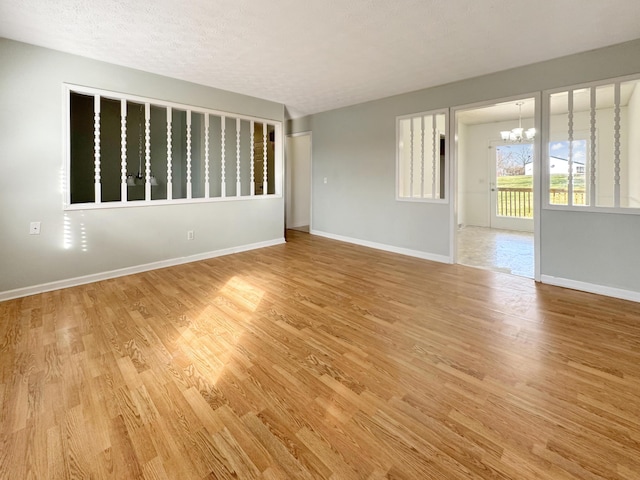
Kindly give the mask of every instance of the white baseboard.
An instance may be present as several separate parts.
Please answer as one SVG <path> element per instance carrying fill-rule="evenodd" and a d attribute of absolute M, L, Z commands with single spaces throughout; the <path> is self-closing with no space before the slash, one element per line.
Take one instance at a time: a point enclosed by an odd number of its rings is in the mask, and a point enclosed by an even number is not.
<path fill-rule="evenodd" d="M 541 282 L 546 284 L 563 287 L 616 298 L 638 302 L 640 302 L 640 292 L 638 292 L 611 287 L 579 281 L 546 275 L 541 275 Z"/>
<path fill-rule="evenodd" d="M 199 254 L 171 259 L 135 266 L 78 277 L 71 278 L 38 285 L 0 292 L 0 302 L 12 299 L 36 294 L 95 282 L 167 267 L 203 260 L 236 253 L 268 247 L 285 243 L 284 237 L 277 239 L 237 246 Z"/>
<path fill-rule="evenodd" d="M 425 252 L 373 242 L 334 234 L 312 229 L 309 233 L 331 239 L 345 242 L 376 249 L 408 256 L 444 263 L 451 263 L 450 257 L 442 255 L 433 254 Z"/>

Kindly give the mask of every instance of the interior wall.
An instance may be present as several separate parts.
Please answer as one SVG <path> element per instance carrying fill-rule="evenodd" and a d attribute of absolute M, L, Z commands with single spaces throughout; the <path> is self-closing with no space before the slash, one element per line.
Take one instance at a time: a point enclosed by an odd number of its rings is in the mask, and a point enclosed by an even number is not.
<path fill-rule="evenodd" d="M 493 100 L 507 97 L 526 96 L 539 91 L 631 74 L 640 72 L 640 39 L 634 41 L 480 77 L 318 114 L 289 124 L 290 132 L 296 132 L 296 124 L 311 128 L 313 135 L 313 213 L 314 229 L 323 233 L 423 252 L 428 255 L 450 256 L 450 213 L 448 204 L 395 201 L 395 116 Z M 542 210 L 541 215 L 541 274 L 640 292 L 640 256 L 636 255 L 627 239 L 640 237 L 640 215 L 591 214 L 586 212 Z M 611 245 L 604 241 L 595 251 L 593 242 L 583 240 L 592 237 L 594 227 L 612 237 L 622 237 Z M 567 236 L 566 225 L 572 225 L 573 230 Z M 599 262 L 585 261 L 596 256 Z M 575 262 L 566 261 L 570 256 Z"/>
<path fill-rule="evenodd" d="M 0 38 L 0 146 L 0 253 L 0 293 L 22 288 L 165 260 L 191 256 L 239 246 L 282 239 L 284 228 L 284 199 L 277 198 L 209 203 L 63 211 L 63 82 L 160 99 L 280 121 L 284 121 L 284 107 L 280 104 L 164 77 Z M 41 235 L 29 235 L 30 221 L 41 221 Z M 195 240 L 187 241 L 186 230 L 195 230 Z M 179 173 L 176 169 L 173 180 L 178 181 Z M 176 129 L 180 120 L 174 120 Z"/>
<path fill-rule="evenodd" d="M 448 224 L 449 206 L 444 203 L 430 203 L 395 200 L 396 194 L 395 134 L 396 130 L 395 117 L 402 112 L 396 107 L 385 102 L 374 102 L 313 116 L 313 130 L 312 217 L 315 231 L 427 253 L 437 256 L 448 255 L 449 233 L 438 226 Z M 415 105 L 415 112 L 430 110 Z"/>

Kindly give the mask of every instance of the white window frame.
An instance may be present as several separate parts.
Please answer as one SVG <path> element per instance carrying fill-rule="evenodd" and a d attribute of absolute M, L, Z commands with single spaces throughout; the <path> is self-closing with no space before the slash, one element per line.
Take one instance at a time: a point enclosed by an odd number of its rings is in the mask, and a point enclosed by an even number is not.
<path fill-rule="evenodd" d="M 216 202 L 227 201 L 247 201 L 274 198 L 282 198 L 284 171 L 283 151 L 284 139 L 282 122 L 276 120 L 257 117 L 201 107 L 169 101 L 67 83 L 63 83 L 63 105 L 64 119 L 63 142 L 64 173 L 63 184 L 63 210 L 79 210 L 166 205 Z M 71 120 L 70 101 L 72 92 L 113 100 L 132 102 L 147 105 L 181 110 L 189 112 L 215 116 L 264 124 L 274 127 L 274 174 L 275 193 L 255 194 L 252 187 L 250 195 L 238 195 L 214 197 L 209 196 L 208 188 L 204 198 L 156 199 L 150 199 L 150 195 L 145 195 L 145 200 L 127 200 L 104 202 L 98 201 L 82 203 L 71 203 L 71 187 L 70 183 L 71 171 L 70 124 Z M 231 163 L 236 160 L 228 156 L 227 161 Z M 235 179 L 227 178 L 227 183 L 235 182 Z M 99 192 L 99 186 L 96 186 L 96 199 Z"/>
<path fill-rule="evenodd" d="M 572 205 L 551 204 L 550 199 L 550 179 L 549 166 L 550 162 L 549 147 L 550 143 L 558 140 L 551 139 L 550 126 L 551 122 L 550 99 L 553 94 L 600 87 L 608 85 L 614 85 L 636 80 L 640 81 L 640 73 L 624 76 L 556 88 L 543 91 L 542 102 L 542 137 L 541 141 L 542 149 L 542 170 L 541 174 L 542 192 L 542 207 L 546 210 L 557 210 L 599 213 L 607 213 L 640 215 L 640 208 L 618 206 Z M 589 131 L 586 139 L 589 153 L 592 151 L 591 140 L 593 134 L 598 139 L 599 125 L 595 125 L 593 132 Z M 589 186 L 585 185 L 585 191 L 591 191 L 591 171 L 589 170 L 584 173 L 589 180 Z M 598 173 L 599 158 L 596 157 L 596 180 Z M 581 133 L 577 129 L 574 133 Z"/>
<path fill-rule="evenodd" d="M 395 171 L 396 177 L 396 200 L 404 202 L 435 203 L 445 204 L 449 203 L 449 172 L 450 146 L 451 144 L 449 134 L 450 129 L 449 120 L 449 108 L 438 109 L 396 116 L 396 132 L 395 139 L 396 161 L 396 167 Z M 440 171 L 440 176 L 444 175 L 443 188 L 443 197 L 419 197 L 401 196 L 400 188 L 401 168 L 400 125 L 401 121 L 409 119 L 420 118 L 427 116 L 435 116 L 437 115 L 444 115 L 444 131 L 435 130 L 441 134 L 444 133 L 445 139 L 445 159 L 443 167 Z M 430 127 L 429 131 L 433 134 L 434 130 Z M 439 141 L 437 148 L 439 152 Z"/>

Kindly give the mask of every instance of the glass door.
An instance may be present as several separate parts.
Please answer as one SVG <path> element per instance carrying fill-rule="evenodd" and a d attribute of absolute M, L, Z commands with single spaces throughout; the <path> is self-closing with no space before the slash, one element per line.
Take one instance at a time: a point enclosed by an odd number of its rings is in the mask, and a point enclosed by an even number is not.
<path fill-rule="evenodd" d="M 533 183 L 533 170 L 534 148 L 532 143 L 514 143 L 508 144 L 492 142 L 489 152 L 490 184 L 490 224 L 491 228 L 522 231 L 533 231 L 534 200 Z"/>

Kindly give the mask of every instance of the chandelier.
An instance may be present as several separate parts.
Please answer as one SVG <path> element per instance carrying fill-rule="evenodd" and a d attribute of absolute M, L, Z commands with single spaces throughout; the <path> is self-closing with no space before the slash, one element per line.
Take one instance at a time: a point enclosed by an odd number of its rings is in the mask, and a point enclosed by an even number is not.
<path fill-rule="evenodd" d="M 142 165 L 143 151 L 143 128 L 142 121 L 144 113 L 142 104 L 140 106 L 139 117 L 139 145 L 138 143 L 139 151 L 139 167 L 138 171 L 136 175 L 132 174 L 127 174 L 127 185 L 130 187 L 145 184 L 145 178 L 143 175 Z M 156 179 L 154 175 L 150 171 L 150 186 L 157 186 L 158 184 Z"/>
<path fill-rule="evenodd" d="M 516 104 L 519 108 L 519 126 L 511 130 L 506 130 L 500 132 L 502 140 L 511 142 L 520 143 L 524 140 L 532 140 L 535 136 L 536 133 L 535 128 L 530 128 L 525 131 L 522 127 L 522 106 L 525 102 L 517 102 Z"/>

